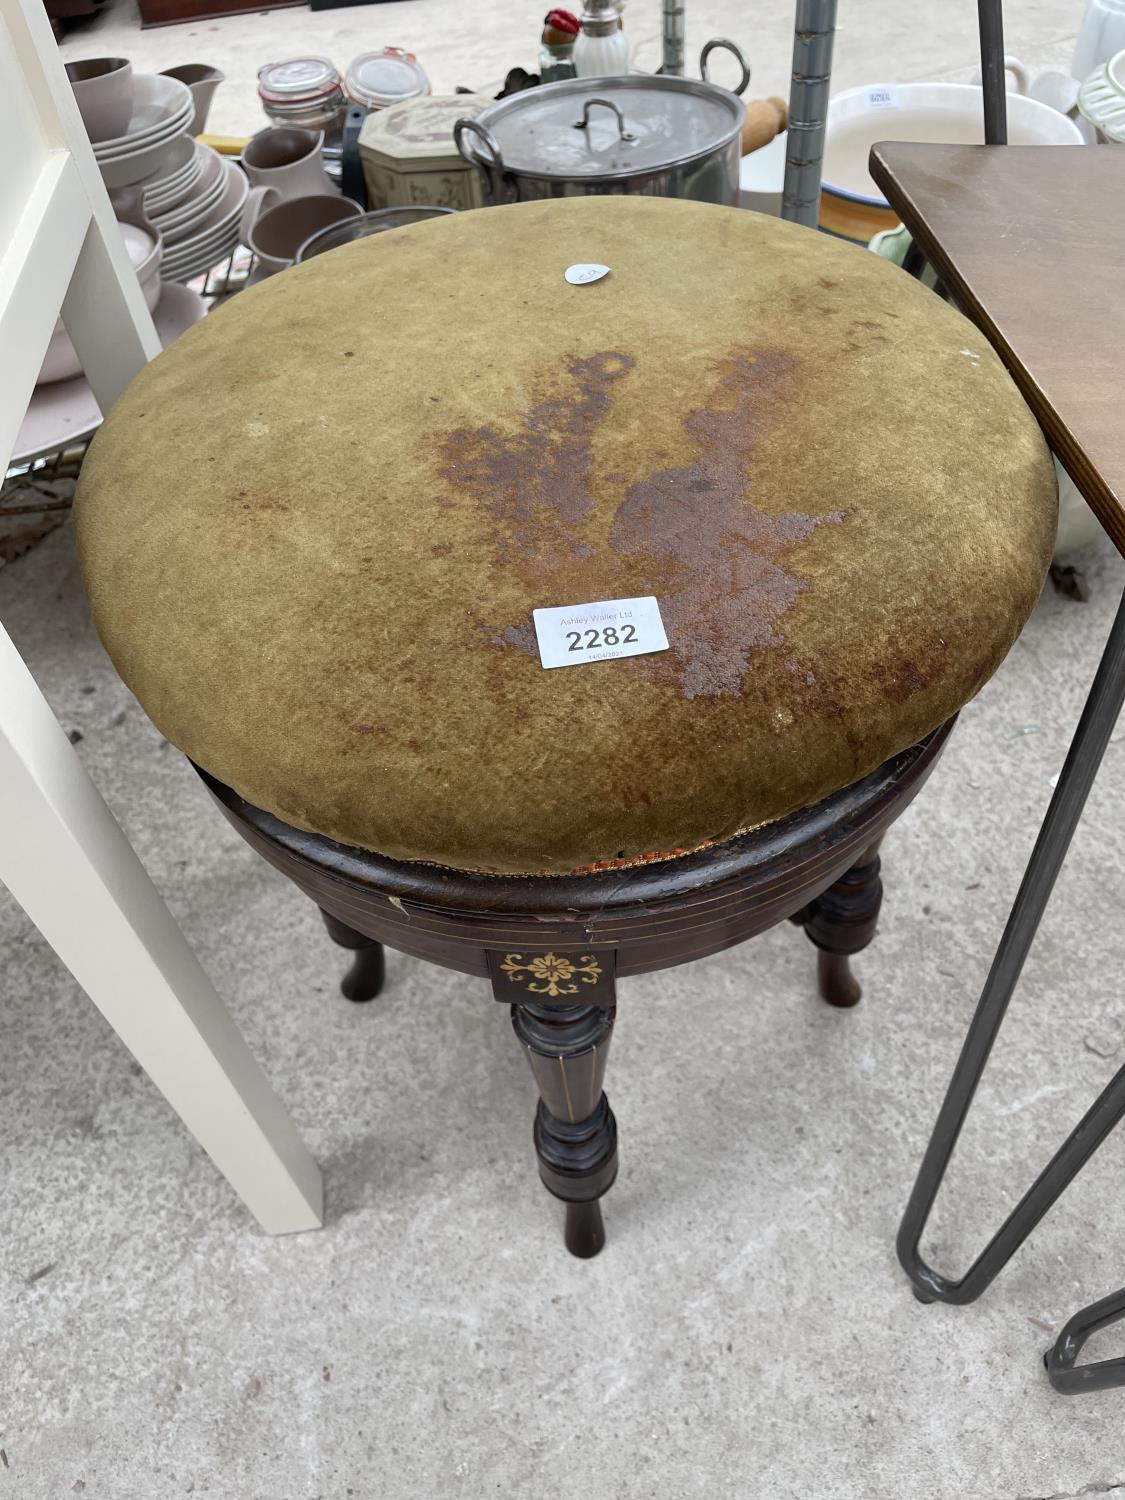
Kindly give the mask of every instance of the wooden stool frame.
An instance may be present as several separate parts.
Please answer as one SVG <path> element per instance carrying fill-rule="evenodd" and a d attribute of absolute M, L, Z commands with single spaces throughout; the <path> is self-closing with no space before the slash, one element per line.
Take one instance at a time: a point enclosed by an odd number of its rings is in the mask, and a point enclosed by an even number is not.
<path fill-rule="evenodd" d="M 540 1096 L 533 1136 L 543 1184 L 567 1206 L 565 1241 L 572 1253 L 589 1258 L 605 1244 L 600 1201 L 617 1172 L 617 1126 L 603 1089 L 619 979 L 688 962 L 734 945 L 787 919 L 801 926 L 817 948 L 820 994 L 834 1006 L 851 1006 L 861 997 L 848 960 L 872 940 L 881 903 L 878 842 L 927 779 L 953 726 L 951 719 L 919 745 L 904 751 L 852 786 L 764 827 L 685 856 L 600 872 L 557 877 L 486 875 L 388 859 L 292 828 L 199 771 L 221 809 L 247 842 L 304 891 L 321 909 L 331 936 L 356 956 L 341 989 L 351 1000 L 371 1000 L 384 984 L 383 943 L 462 973 L 490 980 L 494 999 L 510 1006 L 515 1035 L 528 1057 Z"/>

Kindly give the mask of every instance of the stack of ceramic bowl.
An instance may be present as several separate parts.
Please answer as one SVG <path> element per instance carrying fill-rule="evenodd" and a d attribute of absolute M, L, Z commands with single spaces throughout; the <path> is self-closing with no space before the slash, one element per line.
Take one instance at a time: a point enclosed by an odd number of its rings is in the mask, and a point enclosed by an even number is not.
<path fill-rule="evenodd" d="M 195 111 L 193 95 L 186 84 L 163 75 L 134 75 L 132 79 L 132 110 L 123 134 L 93 141 L 94 155 L 107 188 L 114 189 L 128 186 L 165 173 L 168 161 L 183 153 L 179 141 L 191 124 Z"/>
<path fill-rule="evenodd" d="M 177 213 L 198 194 L 212 157 L 219 189 L 193 220 L 199 228 L 226 185 L 225 163 L 190 138 L 189 130 L 200 127 L 201 89 L 213 89 L 221 77 L 216 70 L 195 65 L 186 71 L 207 76 L 184 81 L 164 75 L 133 75 L 128 59 L 104 58 L 66 64 L 66 70 L 118 219 L 124 245 L 162 345 L 166 347 L 207 312 L 205 301 L 189 289 L 164 280 L 168 223 L 185 232 Z M 56 326 L 11 457 L 12 464 L 27 463 L 87 438 L 101 422 L 101 413 L 61 320 Z"/>
<path fill-rule="evenodd" d="M 146 184 L 145 200 L 146 212 L 164 237 L 164 253 L 160 275 L 167 281 L 186 282 L 210 270 L 233 253 L 239 241 L 241 217 L 250 186 L 242 170 L 199 141 L 195 143 L 195 157 L 200 169 L 185 193 L 178 187 L 171 196 L 158 196 L 155 208 L 150 194 L 157 185 Z"/>
<path fill-rule="evenodd" d="M 182 203 L 189 195 L 201 176 L 205 158 L 198 150 L 196 142 L 187 134 L 176 139 L 157 176 L 144 180 L 143 187 L 146 216 L 154 220 Z"/>

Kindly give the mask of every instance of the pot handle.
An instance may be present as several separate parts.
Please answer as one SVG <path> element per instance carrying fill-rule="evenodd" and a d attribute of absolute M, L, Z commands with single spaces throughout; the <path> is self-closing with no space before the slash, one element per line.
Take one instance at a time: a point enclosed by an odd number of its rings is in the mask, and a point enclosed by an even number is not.
<path fill-rule="evenodd" d="M 751 65 L 738 45 L 733 40 L 726 38 L 713 38 L 704 45 L 700 55 L 700 76 L 703 81 L 708 82 L 707 61 L 712 52 L 719 49 L 729 51 L 737 60 L 742 70 L 741 80 L 733 92 L 738 95 L 743 94 L 751 80 Z"/>
<path fill-rule="evenodd" d="M 635 134 L 626 129 L 622 112 L 618 105 L 609 100 L 595 97 L 586 101 L 581 120 L 574 123 L 574 129 L 587 129 L 589 125 L 589 113 L 592 107 L 597 106 L 604 107 L 612 111 L 617 121 L 619 129 L 619 139 L 624 142 L 633 142 L 636 138 Z"/>
<path fill-rule="evenodd" d="M 472 118 L 463 117 L 454 124 L 453 134 L 456 147 L 465 161 L 479 170 L 486 178 L 490 195 L 496 204 L 502 203 L 507 196 L 504 183 L 505 169 L 499 145 L 495 138 L 485 125 Z M 487 157 L 467 147 L 464 137 L 466 132 L 474 133 L 487 149 Z"/>

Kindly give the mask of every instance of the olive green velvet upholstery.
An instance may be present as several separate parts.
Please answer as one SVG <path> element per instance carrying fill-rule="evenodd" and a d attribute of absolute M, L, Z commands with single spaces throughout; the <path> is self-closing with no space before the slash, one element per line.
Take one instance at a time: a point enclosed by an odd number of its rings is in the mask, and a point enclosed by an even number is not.
<path fill-rule="evenodd" d="M 134 381 L 98 434 L 81 476 L 76 523 L 95 624 L 116 666 L 163 734 L 212 774 L 289 823 L 395 857 L 481 870 L 550 873 L 651 852 L 686 850 L 778 817 L 850 783 L 945 720 L 978 691 L 1010 649 L 1042 586 L 1057 518 L 1054 472 L 1040 431 L 982 335 L 931 292 L 873 254 L 763 216 L 680 201 L 602 196 L 464 213 L 358 242 L 248 290 L 190 331 Z M 656 594 L 671 645 L 664 653 L 545 671 L 536 654 L 533 607 Z M 602 282 L 572 288 L 562 274 L 575 261 L 603 261 L 612 271 Z"/>

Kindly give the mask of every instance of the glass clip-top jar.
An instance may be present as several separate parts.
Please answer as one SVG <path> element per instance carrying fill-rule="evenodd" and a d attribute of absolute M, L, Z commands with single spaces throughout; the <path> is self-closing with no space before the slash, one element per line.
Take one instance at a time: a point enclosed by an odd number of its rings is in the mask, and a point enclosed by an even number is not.
<path fill-rule="evenodd" d="M 296 126 L 316 131 L 324 131 L 326 148 L 338 151 L 347 104 L 343 81 L 337 69 L 328 59 L 320 57 L 300 57 L 267 64 L 258 71 L 258 93 L 266 116 L 273 124 Z"/>
<path fill-rule="evenodd" d="M 346 91 L 352 100 L 373 110 L 382 109 L 409 99 L 430 94 L 431 86 L 427 75 L 413 53 L 397 47 L 387 47 L 379 51 L 362 54 L 353 60 L 346 71 Z"/>

